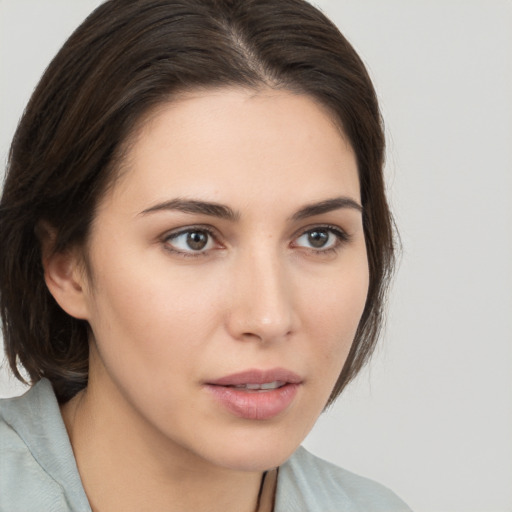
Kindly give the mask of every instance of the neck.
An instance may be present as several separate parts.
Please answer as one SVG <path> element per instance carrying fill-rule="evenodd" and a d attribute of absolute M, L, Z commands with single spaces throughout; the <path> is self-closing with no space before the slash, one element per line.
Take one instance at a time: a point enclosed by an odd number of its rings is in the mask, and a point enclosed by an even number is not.
<path fill-rule="evenodd" d="M 62 413 L 69 435 L 84 488 L 92 508 L 96 512 L 164 511 L 169 512 L 190 510 L 197 512 L 252 512 L 257 511 L 262 472 L 239 471 L 215 466 L 166 438 L 137 416 L 121 395 L 105 388 L 106 383 L 102 382 L 100 387 L 91 377 L 88 388 L 62 407 Z"/>

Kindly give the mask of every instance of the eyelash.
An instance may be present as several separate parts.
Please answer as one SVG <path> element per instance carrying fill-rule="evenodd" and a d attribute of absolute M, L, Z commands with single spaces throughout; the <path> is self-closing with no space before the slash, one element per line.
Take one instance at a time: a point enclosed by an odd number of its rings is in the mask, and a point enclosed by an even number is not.
<path fill-rule="evenodd" d="M 212 249 L 197 251 L 183 251 L 174 248 L 168 243 L 182 235 L 189 233 L 200 232 L 207 234 L 209 238 L 218 244 L 218 237 L 214 231 L 209 226 L 189 226 L 178 231 L 165 234 L 162 239 L 164 245 L 166 250 L 172 253 L 185 258 L 195 258 L 208 256 Z M 318 249 L 302 247 L 305 250 L 312 254 L 321 256 L 335 253 L 339 250 L 341 246 L 350 241 L 351 236 L 343 230 L 336 226 L 328 225 L 315 225 L 302 230 L 293 239 L 294 241 L 307 234 L 316 231 L 327 231 L 336 237 L 336 241 L 334 245 L 326 249 Z"/>
<path fill-rule="evenodd" d="M 210 239 L 213 239 L 217 244 L 218 237 L 212 229 L 206 226 L 189 226 L 178 231 L 166 234 L 163 238 L 163 242 L 166 250 L 172 253 L 185 258 L 195 258 L 208 256 L 209 250 L 205 251 L 183 251 L 173 248 L 168 242 L 180 236 L 188 233 L 201 232 L 206 233 Z"/>
<path fill-rule="evenodd" d="M 322 256 L 336 253 L 343 245 L 349 242 L 351 237 L 347 232 L 336 226 L 330 225 L 315 225 L 302 230 L 301 233 L 294 237 L 294 241 L 309 233 L 316 231 L 326 231 L 334 235 L 336 238 L 334 245 L 325 249 L 303 248 L 311 254 Z"/>

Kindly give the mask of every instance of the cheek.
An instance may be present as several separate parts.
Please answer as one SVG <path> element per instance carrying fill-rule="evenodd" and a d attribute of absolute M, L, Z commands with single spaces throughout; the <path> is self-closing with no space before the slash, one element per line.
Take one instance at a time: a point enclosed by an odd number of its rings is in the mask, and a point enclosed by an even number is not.
<path fill-rule="evenodd" d="M 169 360 L 182 364 L 186 364 L 187 357 L 201 342 L 215 327 L 215 323 L 218 312 L 212 305 L 219 303 L 218 297 L 221 287 L 207 279 L 192 279 L 189 272 L 169 272 L 169 268 L 160 268 L 150 262 L 146 265 L 130 265 L 118 260 L 115 269 L 109 266 L 102 269 L 97 276 L 97 282 L 102 285 L 92 293 L 90 303 L 92 313 L 90 321 L 99 348 L 111 352 L 118 351 L 117 360 L 125 360 L 125 364 L 151 367 L 168 364 Z"/>
<path fill-rule="evenodd" d="M 320 364 L 336 378 L 341 370 L 352 344 L 366 303 L 368 288 L 368 269 L 365 258 L 361 258 L 359 264 L 347 266 L 347 271 L 341 270 L 335 278 L 328 281 L 323 286 L 311 287 L 312 292 L 302 299 L 304 304 L 301 309 L 310 312 L 304 316 L 306 322 L 306 328 L 311 334 L 311 338 L 319 344 L 317 349 L 321 354 L 321 360 Z"/>
<path fill-rule="evenodd" d="M 306 309 L 306 302 L 311 312 L 309 316 L 311 322 L 320 329 L 324 328 L 329 331 L 341 333 L 344 337 L 355 331 L 363 312 L 367 297 L 369 277 L 366 260 L 362 260 L 360 264 L 350 266 L 332 275 L 322 283 L 312 282 L 308 293 L 301 298 L 304 303 L 302 309 Z"/>

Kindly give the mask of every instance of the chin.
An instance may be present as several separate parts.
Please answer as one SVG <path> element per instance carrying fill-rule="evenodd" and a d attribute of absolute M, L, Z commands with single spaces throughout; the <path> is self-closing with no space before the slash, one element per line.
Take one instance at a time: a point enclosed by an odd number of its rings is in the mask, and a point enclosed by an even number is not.
<path fill-rule="evenodd" d="M 215 465 L 232 470 L 240 471 L 259 472 L 269 470 L 279 466 L 285 462 L 294 452 L 298 447 L 302 441 L 303 437 L 292 436 L 288 435 L 271 434 L 271 435 L 254 432 L 247 437 L 243 435 L 241 439 L 228 436 L 225 442 L 216 444 L 215 453 L 210 452 L 209 456 L 205 454 Z"/>
<path fill-rule="evenodd" d="M 264 451 L 260 450 L 253 452 L 235 453 L 228 455 L 227 454 L 221 457 L 217 464 L 222 467 L 236 471 L 259 472 L 263 472 L 277 467 L 284 463 L 293 453 L 298 446 L 294 446 L 293 449 L 289 450 L 285 453 L 281 451 L 279 453 L 268 449 Z"/>

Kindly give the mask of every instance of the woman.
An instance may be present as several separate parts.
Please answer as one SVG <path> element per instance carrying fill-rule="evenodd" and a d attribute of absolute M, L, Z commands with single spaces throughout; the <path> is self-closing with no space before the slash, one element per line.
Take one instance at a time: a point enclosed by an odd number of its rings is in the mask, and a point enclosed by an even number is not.
<path fill-rule="evenodd" d="M 1 404 L 2 460 L 0 510 L 199 511 L 409 510 L 402 501 L 383 487 L 318 459 L 298 447 L 326 405 L 333 401 L 369 358 L 376 341 L 393 253 L 392 229 L 382 178 L 384 139 L 375 93 L 362 63 L 343 36 L 322 14 L 302 0 L 110 0 L 101 5 L 65 43 L 38 85 L 14 137 L 0 211 L 0 225 L 5 243 L 0 260 L 1 311 L 7 355 L 14 373 L 21 362 L 34 386 L 25 396 Z"/>

